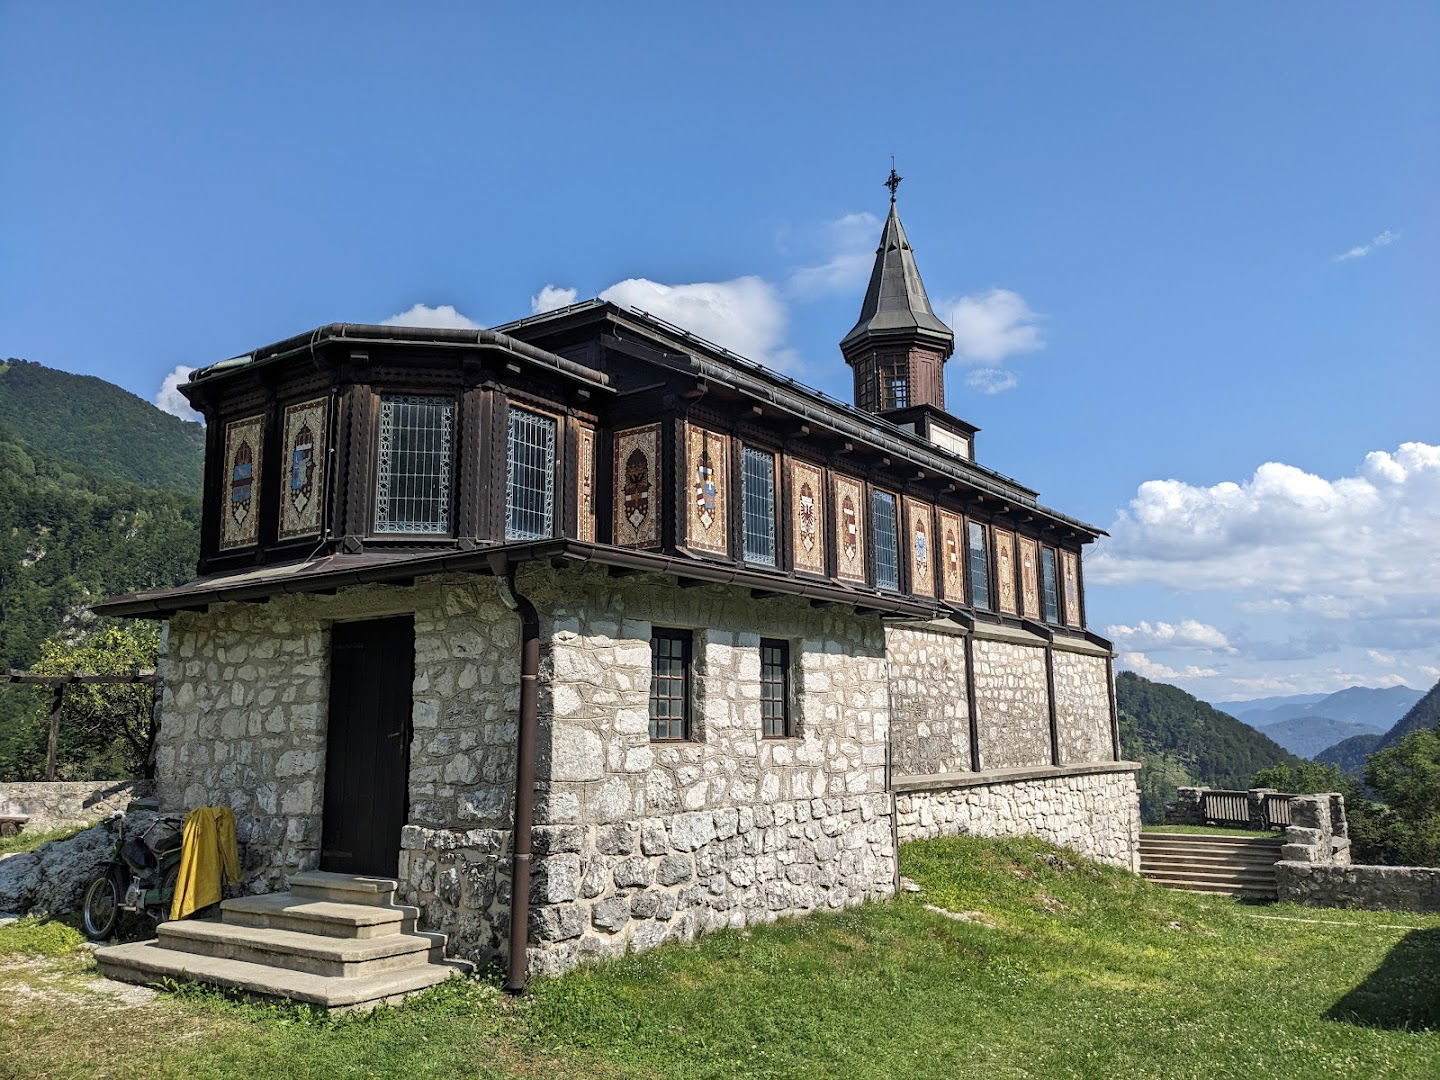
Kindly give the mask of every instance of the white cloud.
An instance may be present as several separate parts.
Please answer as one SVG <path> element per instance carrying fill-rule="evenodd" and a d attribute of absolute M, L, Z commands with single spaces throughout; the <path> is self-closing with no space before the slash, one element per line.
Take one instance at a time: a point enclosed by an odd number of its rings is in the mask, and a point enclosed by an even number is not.
<path fill-rule="evenodd" d="M 1370 452 L 1353 475 L 1330 480 L 1275 461 L 1260 466 L 1249 480 L 1202 487 L 1175 480 L 1147 481 L 1110 527 L 1111 536 L 1087 563 L 1088 579 L 1103 584 L 1157 583 L 1186 590 L 1244 590 L 1247 604 L 1334 619 L 1406 614 L 1440 605 L 1440 446 L 1410 441 L 1393 451 Z"/>
<path fill-rule="evenodd" d="M 1383 666 L 1392 667 L 1396 665 L 1396 660 L 1394 657 L 1374 649 L 1366 649 L 1366 655 L 1375 663 Z"/>
<path fill-rule="evenodd" d="M 1220 673 L 1215 669 L 1189 665 L 1182 669 L 1173 668 L 1163 663 L 1152 661 L 1144 652 L 1125 652 L 1120 655 L 1120 661 L 1124 667 L 1148 679 L 1163 681 L 1170 681 L 1178 679 L 1195 679 L 1215 677 Z"/>
<path fill-rule="evenodd" d="M 538 293 L 530 298 L 532 314 L 538 314 L 568 306 L 577 302 L 578 292 L 575 288 L 566 288 L 547 283 Z"/>
<path fill-rule="evenodd" d="M 191 407 L 179 390 L 179 386 L 186 381 L 195 369 L 189 366 L 179 365 L 165 377 L 153 400 L 154 404 L 163 411 L 188 421 L 203 422 L 203 417 Z"/>
<path fill-rule="evenodd" d="M 651 313 L 752 360 L 780 369 L 796 367 L 796 355 L 784 345 L 789 313 L 775 286 L 757 276 L 745 276 L 727 281 L 668 285 L 642 278 L 626 279 L 600 292 L 600 297 L 623 307 L 633 307 Z"/>
<path fill-rule="evenodd" d="M 479 329 L 484 326 L 462 314 L 453 305 L 442 305 L 431 307 L 417 302 L 410 309 L 384 319 L 380 325 L 400 326 L 422 328 L 465 329 Z"/>
<path fill-rule="evenodd" d="M 1002 368 L 987 368 L 972 368 L 966 375 L 966 384 L 981 394 L 992 395 L 1006 391 L 1017 385 L 1018 380 L 1015 374 Z"/>
<path fill-rule="evenodd" d="M 1137 625 L 1110 625 L 1106 631 L 1107 636 L 1134 649 L 1164 648 L 1230 652 L 1236 651 L 1224 633 L 1214 626 L 1191 619 L 1183 619 L 1177 623 L 1140 621 Z"/>
<path fill-rule="evenodd" d="M 1335 262 L 1342 262 L 1365 257 L 1376 249 L 1390 245 L 1399 238 L 1399 234 L 1387 229 L 1380 234 L 1376 236 L 1367 244 L 1355 246 L 1333 257 Z"/>
<path fill-rule="evenodd" d="M 801 299 L 808 299 L 831 293 L 854 291 L 858 294 L 863 288 L 874 261 L 874 252 L 881 225 L 880 219 L 870 212 L 847 213 L 827 223 L 822 230 L 824 261 L 794 270 L 787 279 L 787 291 Z"/>
<path fill-rule="evenodd" d="M 1040 316 L 1030 308 L 1022 295 L 1007 289 L 993 288 L 985 292 L 968 295 L 942 307 L 940 316 L 954 330 L 956 357 L 967 362 L 994 367 L 1015 355 L 1043 348 L 1044 343 L 1038 323 Z"/>

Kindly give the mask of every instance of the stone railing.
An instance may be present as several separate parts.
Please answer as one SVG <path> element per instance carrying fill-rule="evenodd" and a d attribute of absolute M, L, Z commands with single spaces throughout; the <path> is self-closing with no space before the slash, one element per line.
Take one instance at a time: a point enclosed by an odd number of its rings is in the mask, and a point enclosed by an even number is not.
<path fill-rule="evenodd" d="M 1325 907 L 1373 909 L 1377 910 L 1440 911 L 1440 867 L 1411 867 L 1355 865 L 1350 862 L 1350 844 L 1346 828 L 1343 796 L 1329 793 L 1309 796 L 1294 796 L 1291 801 L 1292 823 L 1285 833 L 1281 861 L 1276 864 L 1277 895 L 1280 900 Z"/>
<path fill-rule="evenodd" d="M 1212 825 L 1263 830 L 1287 826 L 1290 822 L 1290 807 L 1294 794 L 1267 789 L 1232 790 L 1195 787 L 1177 788 L 1176 802 L 1166 805 L 1164 823 L 1175 825 Z"/>
<path fill-rule="evenodd" d="M 105 781 L 55 782 L 0 782 L 0 817 L 25 818 L 24 827 L 27 832 L 38 832 L 67 826 L 91 823 L 106 817 L 115 810 L 124 810 L 131 800 L 149 793 L 153 786 L 149 781 L 111 780 Z"/>

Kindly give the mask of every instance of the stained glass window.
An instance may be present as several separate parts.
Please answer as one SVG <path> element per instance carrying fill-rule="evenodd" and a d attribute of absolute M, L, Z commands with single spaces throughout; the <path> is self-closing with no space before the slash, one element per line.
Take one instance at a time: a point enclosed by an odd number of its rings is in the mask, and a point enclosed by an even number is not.
<path fill-rule="evenodd" d="M 451 530 L 451 491 L 454 402 L 449 398 L 408 395 L 385 395 L 381 398 L 374 530 L 378 533 L 413 534 L 448 534 Z"/>
<path fill-rule="evenodd" d="M 989 559 L 986 527 L 978 522 L 970 521 L 968 525 L 968 560 L 970 593 L 973 607 L 987 609 L 991 607 L 989 576 Z"/>
<path fill-rule="evenodd" d="M 899 590 L 898 527 L 895 495 L 876 490 L 872 495 L 872 509 L 876 584 L 879 588 Z"/>
<path fill-rule="evenodd" d="M 744 556 L 747 561 L 769 566 L 776 564 L 776 511 L 774 454 L 746 446 L 743 452 L 742 492 L 744 537 Z"/>
<path fill-rule="evenodd" d="M 1042 589 L 1042 603 L 1044 620 L 1048 623 L 1058 623 L 1060 619 L 1056 554 L 1054 548 L 1044 547 L 1041 551 Z"/>
<path fill-rule="evenodd" d="M 556 422 L 552 418 L 513 408 L 509 411 L 507 462 L 507 539 L 523 540 L 549 538 L 553 530 L 553 519 Z"/>

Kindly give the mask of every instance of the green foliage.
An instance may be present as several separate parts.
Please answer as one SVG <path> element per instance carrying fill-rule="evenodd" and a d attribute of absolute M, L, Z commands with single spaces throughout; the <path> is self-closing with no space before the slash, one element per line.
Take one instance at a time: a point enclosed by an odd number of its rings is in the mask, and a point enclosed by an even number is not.
<path fill-rule="evenodd" d="M 74 780 L 153 776 L 154 727 L 151 715 L 153 688 L 144 684 L 71 684 L 65 688 L 57 741 L 57 780 Z M 43 643 L 41 657 L 30 669 L 39 675 L 63 675 L 78 672 L 121 675 L 156 667 L 160 628 L 150 621 L 100 626 L 73 643 L 58 638 Z M 44 780 L 52 695 L 43 691 L 27 716 L 20 717 L 0 743 L 0 777 L 19 780 Z"/>
<path fill-rule="evenodd" d="M 1440 725 L 1440 680 L 1383 736 L 1376 749 L 1383 749 L 1393 746 L 1412 732 L 1428 729 L 1433 729 Z"/>
<path fill-rule="evenodd" d="M 124 484 L 197 496 L 200 492 L 204 442 L 203 426 L 173 417 L 117 386 L 96 377 L 75 375 L 14 358 L 0 368 L 0 429 L 10 428 L 18 441 L 49 457 L 76 463 L 85 472 L 109 484 Z"/>
<path fill-rule="evenodd" d="M 1270 766 L 1294 764 L 1301 761 L 1258 731 L 1171 685 L 1153 682 L 1130 672 L 1121 672 L 1116 679 L 1117 701 L 1122 751 L 1126 757 L 1143 762 L 1139 778 L 1142 819 L 1148 822 L 1162 821 L 1164 804 L 1173 801 L 1178 786 L 1205 786 L 1223 788 L 1246 788 L 1256 771 Z"/>
<path fill-rule="evenodd" d="M 0 956 L 11 957 L 61 957 L 75 952 L 85 941 L 84 935 L 71 923 L 50 919 L 24 918 L 0 927 Z"/>
<path fill-rule="evenodd" d="M 1377 749 L 1383 738 L 1381 734 L 1367 733 L 1350 737 L 1332 745 L 1314 756 L 1317 762 L 1335 765 L 1348 775 L 1357 777 L 1363 774 L 1366 760 L 1371 752 Z"/>
<path fill-rule="evenodd" d="M 1411 731 L 1398 742 L 1371 755 L 1365 771 L 1366 781 L 1388 808 L 1380 839 L 1388 858 L 1383 861 L 1406 865 L 1440 866 L 1440 733 L 1432 728 Z"/>

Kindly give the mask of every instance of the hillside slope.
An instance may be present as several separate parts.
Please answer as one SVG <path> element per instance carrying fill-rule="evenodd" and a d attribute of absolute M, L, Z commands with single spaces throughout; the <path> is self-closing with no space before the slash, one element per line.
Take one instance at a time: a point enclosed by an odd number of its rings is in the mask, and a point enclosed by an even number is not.
<path fill-rule="evenodd" d="M 1385 733 L 1374 749 L 1384 749 L 1397 743 L 1406 735 L 1416 730 L 1440 726 L 1440 681 L 1434 686 L 1401 717 L 1390 730 Z"/>
<path fill-rule="evenodd" d="M 1261 733 L 1292 753 L 1311 758 L 1327 748 L 1354 737 L 1367 735 L 1377 738 L 1385 731 L 1383 727 L 1347 722 L 1323 716 L 1300 716 L 1258 728 Z"/>
<path fill-rule="evenodd" d="M 1179 786 L 1246 788 L 1258 770 L 1274 765 L 1296 763 L 1299 759 L 1259 732 L 1176 687 L 1147 680 L 1129 671 L 1118 674 L 1116 684 L 1122 751 L 1125 757 L 1144 763 L 1139 777 L 1142 815 L 1147 822 L 1159 821 L 1165 803 L 1174 800 L 1174 789 Z"/>
<path fill-rule="evenodd" d="M 1313 755 L 1314 760 L 1322 764 L 1330 764 L 1339 767 L 1341 771 L 1358 780 L 1362 779 L 1367 758 L 1378 746 L 1383 736 L 1379 734 L 1367 733 L 1347 738 Z"/>
<path fill-rule="evenodd" d="M 195 495 L 200 492 L 204 444 L 204 427 L 173 417 L 124 389 L 96 377 L 75 375 L 24 360 L 0 361 L 0 434 L 53 460 L 73 463 L 96 480 Z"/>
<path fill-rule="evenodd" d="M 1282 701 L 1275 705 L 1266 704 L 1270 699 L 1254 702 L 1236 702 L 1217 707 L 1261 731 L 1280 723 L 1304 717 L 1315 717 L 1337 722 L 1357 725 L 1366 730 L 1381 732 L 1386 730 L 1423 696 L 1424 692 L 1403 686 L 1371 687 L 1353 686 L 1308 700 Z"/>

